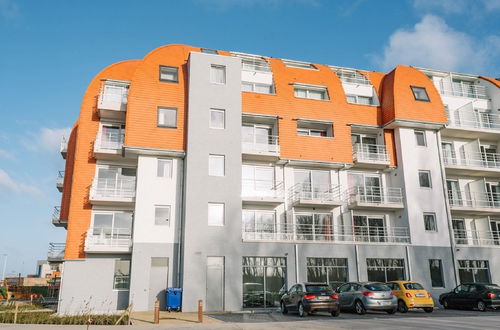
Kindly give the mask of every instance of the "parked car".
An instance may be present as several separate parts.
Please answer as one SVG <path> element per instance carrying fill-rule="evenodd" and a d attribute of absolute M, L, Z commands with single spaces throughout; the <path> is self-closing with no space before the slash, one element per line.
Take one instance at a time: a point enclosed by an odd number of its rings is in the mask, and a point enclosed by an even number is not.
<path fill-rule="evenodd" d="M 473 283 L 465 283 L 458 286 L 451 292 L 440 294 L 439 301 L 443 306 L 445 308 L 470 308 L 472 309 L 476 308 L 480 311 L 485 311 L 489 308 L 500 308 L 500 286 L 495 284 Z"/>
<path fill-rule="evenodd" d="M 425 312 L 429 313 L 433 312 L 434 306 L 434 302 L 431 295 L 420 283 L 411 281 L 392 281 L 385 284 L 395 293 L 398 300 L 398 311 L 402 313 L 406 313 L 410 308 L 422 308 Z"/>
<path fill-rule="evenodd" d="M 281 298 L 280 305 L 282 314 L 286 314 L 290 311 L 297 311 L 300 317 L 304 317 L 309 313 L 313 313 L 319 311 L 327 312 L 335 317 L 339 315 L 340 311 L 338 299 L 338 295 L 325 283 L 299 283 L 292 286 L 288 292 L 285 292 Z"/>
<path fill-rule="evenodd" d="M 384 311 L 390 314 L 394 314 L 397 309 L 397 299 L 394 292 L 384 284 L 375 282 L 350 282 L 340 286 L 336 291 L 339 295 L 339 301 L 341 310 L 349 310 L 354 311 L 358 314 L 362 315 L 368 310 L 373 310 Z"/>

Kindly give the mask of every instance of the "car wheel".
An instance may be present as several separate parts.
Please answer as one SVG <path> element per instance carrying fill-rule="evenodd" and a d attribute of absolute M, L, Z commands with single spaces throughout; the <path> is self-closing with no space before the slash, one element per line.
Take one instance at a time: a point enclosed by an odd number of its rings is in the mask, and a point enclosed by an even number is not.
<path fill-rule="evenodd" d="M 285 303 L 282 301 L 280 305 L 280 307 L 282 314 L 286 314 L 288 313 L 288 309 L 286 307 Z"/>
<path fill-rule="evenodd" d="M 359 315 L 361 315 L 365 314 L 366 310 L 363 304 L 360 300 L 357 300 L 355 303 L 354 308 L 355 312 Z"/>
<path fill-rule="evenodd" d="M 486 304 L 484 303 L 485 302 L 481 300 L 477 302 L 477 309 L 482 312 L 485 312 L 487 309 Z"/>
<path fill-rule="evenodd" d="M 427 313 L 432 313 L 434 309 L 431 307 L 427 307 L 422 309 Z"/>
<path fill-rule="evenodd" d="M 446 309 L 450 309 L 450 307 L 449 303 L 447 299 L 444 299 L 442 302 L 443 307 Z"/>
<path fill-rule="evenodd" d="M 404 301 L 399 299 L 397 308 L 400 313 L 406 313 L 408 312 L 408 308 Z"/>
<path fill-rule="evenodd" d="M 387 310 L 386 312 L 391 315 L 391 314 L 395 314 L 397 310 L 398 309 L 390 309 L 392 310 Z"/>
<path fill-rule="evenodd" d="M 332 311 L 331 313 L 332 317 L 338 317 L 340 314 L 340 310 L 335 310 L 337 311 Z"/>
<path fill-rule="evenodd" d="M 298 307 L 298 311 L 299 317 L 303 317 L 307 316 L 307 312 L 306 312 L 302 303 L 299 303 Z"/>

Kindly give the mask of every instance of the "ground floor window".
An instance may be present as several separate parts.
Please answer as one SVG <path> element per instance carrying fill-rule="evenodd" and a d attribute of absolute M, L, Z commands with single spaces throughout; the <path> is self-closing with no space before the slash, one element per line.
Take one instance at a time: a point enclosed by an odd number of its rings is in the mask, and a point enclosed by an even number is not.
<path fill-rule="evenodd" d="M 113 284 L 113 289 L 129 289 L 130 275 L 130 260 L 121 260 L 117 259 L 116 261 L 115 259 L 114 277 Z"/>
<path fill-rule="evenodd" d="M 460 283 L 474 282 L 485 283 L 491 283 L 489 268 L 489 262 L 486 260 L 458 260 L 458 269 L 459 273 Z"/>
<path fill-rule="evenodd" d="M 442 266 L 442 261 L 439 259 L 430 259 L 429 262 L 429 266 L 431 278 L 431 281 L 432 287 L 445 287 L 444 282 Z"/>
<path fill-rule="evenodd" d="M 405 280 L 405 270 L 404 259 L 388 259 L 370 258 L 366 258 L 367 266 L 368 280 L 370 281 L 383 282 L 399 280 Z"/>
<path fill-rule="evenodd" d="M 348 282 L 348 264 L 346 258 L 307 258 L 307 282 L 321 282 L 328 283 L 332 288 L 336 288 L 339 284 L 343 283 Z"/>
<path fill-rule="evenodd" d="M 243 308 L 267 308 L 279 306 L 279 301 L 281 296 L 286 289 L 286 258 L 278 257 L 243 257 L 242 272 L 243 270 Z"/>

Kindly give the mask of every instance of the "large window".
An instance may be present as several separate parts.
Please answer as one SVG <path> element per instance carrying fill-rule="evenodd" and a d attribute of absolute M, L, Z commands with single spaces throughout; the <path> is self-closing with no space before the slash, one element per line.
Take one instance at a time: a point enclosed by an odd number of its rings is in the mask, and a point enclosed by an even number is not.
<path fill-rule="evenodd" d="M 430 259 L 429 261 L 429 265 L 431 280 L 431 284 L 433 288 L 438 288 L 445 287 L 443 275 L 442 262 L 440 259 Z"/>
<path fill-rule="evenodd" d="M 102 198 L 108 197 L 119 198 L 126 198 L 133 197 L 135 194 L 136 168 L 121 168 L 103 165 L 97 167 L 97 178 L 92 187 L 92 193 L 95 197 Z"/>
<path fill-rule="evenodd" d="M 329 99 L 327 89 L 326 87 L 319 86 L 297 85 L 295 86 L 294 87 L 294 93 L 295 97 L 301 98 L 305 98 L 317 100 L 327 100 Z"/>
<path fill-rule="evenodd" d="M 171 207 L 169 206 L 155 206 L 155 225 L 160 225 L 169 226 L 170 224 L 170 219 Z"/>
<path fill-rule="evenodd" d="M 177 110 L 176 108 L 172 108 L 158 107 L 158 121 L 157 125 L 158 127 L 171 128 L 176 128 L 177 126 Z"/>
<path fill-rule="evenodd" d="M 123 145 L 125 132 L 125 125 L 114 124 L 110 124 L 104 123 L 100 128 L 100 130 L 96 144 L 98 148 L 103 149 L 113 149 L 111 150 L 121 149 Z"/>
<path fill-rule="evenodd" d="M 410 86 L 413 93 L 415 100 L 420 101 L 424 101 L 429 102 L 430 100 L 427 93 L 425 88 L 423 87 Z"/>
<path fill-rule="evenodd" d="M 275 194 L 274 173 L 274 167 L 266 166 L 246 165 L 242 165 L 242 196 L 256 196 L 261 197 L 268 196 L 272 196 Z"/>
<path fill-rule="evenodd" d="M 346 95 L 347 98 L 347 102 L 353 104 L 368 105 L 372 105 L 374 104 L 373 99 L 373 97 L 364 96 L 356 95 Z"/>
<path fill-rule="evenodd" d="M 212 176 L 224 176 L 225 174 L 225 156 L 223 155 L 215 155 L 211 154 L 210 156 L 209 154 L 209 175 Z"/>
<path fill-rule="evenodd" d="M 463 283 L 473 282 L 484 283 L 490 283 L 491 281 L 489 267 L 489 262 L 486 260 L 458 260 L 458 267 L 460 282 Z"/>
<path fill-rule="evenodd" d="M 328 196 L 331 189 L 330 171 L 315 170 L 297 169 L 294 172 L 295 193 L 300 194 L 300 198 L 312 200 L 317 199 L 323 199 Z"/>
<path fill-rule="evenodd" d="M 225 211 L 225 207 L 224 203 L 208 203 L 208 225 L 211 226 L 224 226 Z"/>
<path fill-rule="evenodd" d="M 130 260 L 119 260 L 118 258 L 115 262 L 113 282 L 113 289 L 120 290 L 127 290 L 129 289 L 130 279 Z"/>
<path fill-rule="evenodd" d="M 437 232 L 437 228 L 436 219 L 435 213 L 424 213 L 423 218 L 424 216 L 424 227 L 426 231 L 435 232 Z"/>
<path fill-rule="evenodd" d="M 420 187 L 429 188 L 433 187 L 432 186 L 431 181 L 431 176 L 430 171 L 426 170 L 420 170 L 418 171 L 419 179 L 419 183 Z"/>
<path fill-rule="evenodd" d="M 222 65 L 216 65 L 212 64 L 210 68 L 210 80 L 212 83 L 219 84 L 225 84 L 226 82 L 226 67 Z"/>
<path fill-rule="evenodd" d="M 255 210 L 243 210 L 243 226 L 246 239 L 275 239 L 276 227 L 275 212 L 271 211 Z"/>
<path fill-rule="evenodd" d="M 176 67 L 164 66 L 160 66 L 160 81 L 167 82 L 178 82 L 178 68 Z"/>
<path fill-rule="evenodd" d="M 242 269 L 243 277 L 243 308 L 271 308 L 279 306 L 280 299 L 286 288 L 286 258 L 280 257 L 243 257 Z"/>
<path fill-rule="evenodd" d="M 242 91 L 259 93 L 268 94 L 273 94 L 274 92 L 274 86 L 271 84 L 257 83 L 253 82 L 249 82 L 243 81 L 242 84 Z"/>
<path fill-rule="evenodd" d="M 385 223 L 385 220 L 383 216 L 375 216 L 353 215 L 353 231 L 354 237 L 356 241 L 375 242 L 385 242 L 388 240 Z"/>
<path fill-rule="evenodd" d="M 370 258 L 366 258 L 367 265 L 368 281 L 383 282 L 393 281 L 400 280 L 405 280 L 405 270 L 404 259 L 388 259 Z"/>
<path fill-rule="evenodd" d="M 333 123 L 324 122 L 320 121 L 309 120 L 299 119 L 297 122 L 297 134 L 300 136 L 326 137 L 333 137 L 334 134 L 333 129 Z"/>
<path fill-rule="evenodd" d="M 132 212 L 124 212 L 102 211 L 94 211 L 93 216 L 92 231 L 93 241 L 92 239 L 93 244 L 102 245 L 116 245 L 122 240 L 126 240 L 130 239 L 132 230 Z"/>
<path fill-rule="evenodd" d="M 332 288 L 336 288 L 340 283 L 348 282 L 348 264 L 346 258 L 307 258 L 307 282 L 319 282 L 328 283 Z"/>
<path fill-rule="evenodd" d="M 326 241 L 333 240 L 333 226 L 332 215 L 329 213 L 295 213 L 295 231 L 297 240 L 318 241 Z"/>

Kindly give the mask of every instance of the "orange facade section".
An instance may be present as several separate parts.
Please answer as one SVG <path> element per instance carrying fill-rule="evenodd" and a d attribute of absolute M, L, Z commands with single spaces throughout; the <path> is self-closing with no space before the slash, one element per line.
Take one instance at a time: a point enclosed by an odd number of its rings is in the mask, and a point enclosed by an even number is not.
<path fill-rule="evenodd" d="M 70 195 L 68 218 L 68 223 L 65 254 L 65 259 L 84 258 L 84 241 L 86 232 L 90 225 L 91 211 L 92 207 L 88 200 L 89 192 L 95 173 L 96 163 L 93 157 L 93 146 L 99 127 L 99 119 L 97 109 L 97 99 L 101 84 L 101 79 L 130 80 L 139 62 L 132 60 L 114 64 L 101 71 L 92 81 L 88 87 L 83 97 L 78 124 L 76 127 L 76 134 L 78 138 L 78 142 L 73 150 L 68 149 L 68 158 L 73 157 L 74 161 L 73 168 L 73 173 L 79 173 L 72 176 L 71 184 L 65 193 Z"/>
<path fill-rule="evenodd" d="M 63 190 L 61 200 L 60 219 L 67 220 L 69 216 L 69 204 L 71 200 L 72 187 L 74 170 L 75 158 L 75 152 L 78 139 L 77 137 L 78 125 L 78 121 L 72 129 L 69 138 L 68 143 L 66 160 L 65 165 L 65 172 L 63 184 Z"/>
<path fill-rule="evenodd" d="M 500 88 L 500 81 L 497 79 L 492 78 L 488 77 L 487 77 L 482 76 L 478 77 L 489 82 L 496 86 L 498 88 Z"/>

